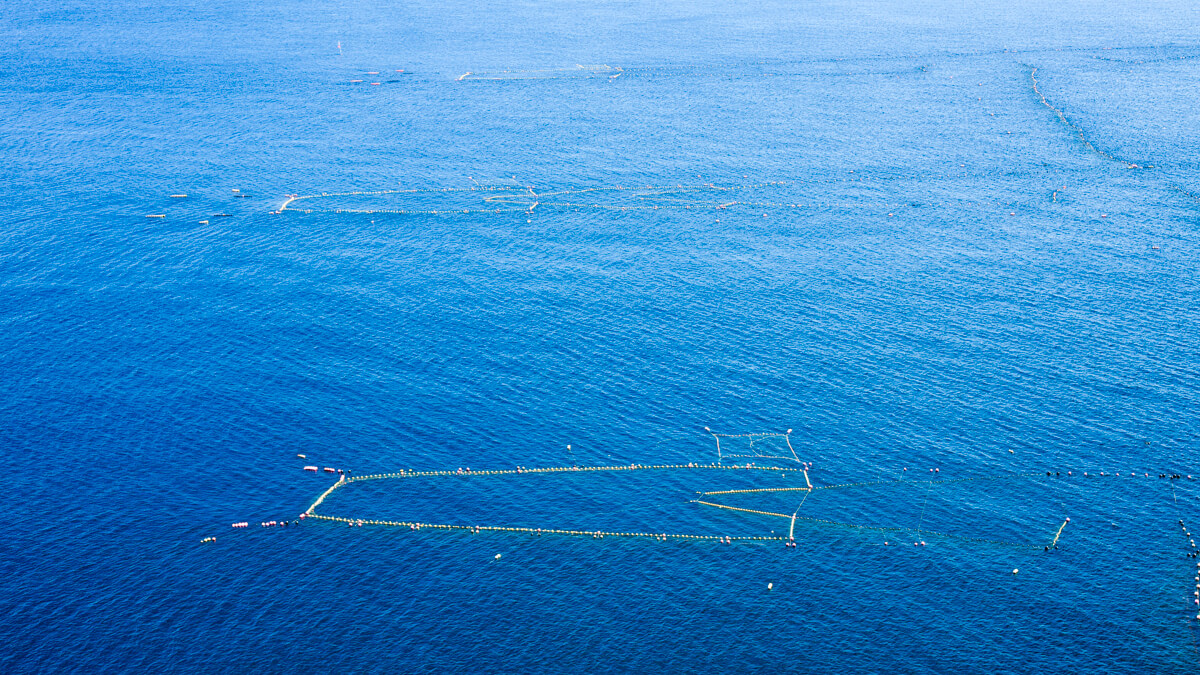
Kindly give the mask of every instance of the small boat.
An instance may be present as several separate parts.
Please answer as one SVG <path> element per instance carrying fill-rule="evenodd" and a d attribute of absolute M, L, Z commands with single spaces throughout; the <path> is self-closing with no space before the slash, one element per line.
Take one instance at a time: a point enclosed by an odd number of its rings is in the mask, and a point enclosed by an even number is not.
<path fill-rule="evenodd" d="M 165 218 L 165 214 L 147 214 L 146 217 L 149 218 Z"/>
<path fill-rule="evenodd" d="M 223 213 L 218 213 L 216 214 L 212 214 L 211 218 L 212 217 L 232 217 L 231 214 Z"/>
<path fill-rule="evenodd" d="M 179 198 L 185 198 L 189 196 L 186 194 L 173 194 L 169 197 L 178 199 Z"/>
<path fill-rule="evenodd" d="M 317 466 L 313 466 L 309 465 L 311 466 L 305 466 L 304 469 L 305 471 L 318 472 L 318 469 L 319 470 Z"/>

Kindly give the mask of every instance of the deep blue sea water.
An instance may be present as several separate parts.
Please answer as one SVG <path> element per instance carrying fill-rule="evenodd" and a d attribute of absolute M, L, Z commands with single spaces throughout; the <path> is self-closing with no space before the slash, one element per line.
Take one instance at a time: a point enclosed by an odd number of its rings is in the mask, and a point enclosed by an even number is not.
<path fill-rule="evenodd" d="M 1200 475 L 1200 277 L 1200 10 L 1191 2 L 839 2 L 347 3 L 17 2 L 0 12 L 0 460 L 10 479 L 0 557 L 0 670 L 7 672 L 733 672 L 1196 672 L 1200 663 L 1196 562 L 1176 521 L 1200 528 L 1200 481 L 1158 479 L 1160 472 Z M 334 479 L 300 470 L 308 462 L 357 472 L 716 461 L 708 428 L 728 434 L 786 431 L 816 485 L 905 479 L 854 490 L 739 495 L 727 504 L 855 524 L 931 530 L 1031 546 L 979 543 L 798 522 L 797 546 L 432 532 L 308 522 L 293 528 L 258 528 L 258 522 L 296 518 Z M 629 528 L 737 536 L 780 535 L 788 521 L 692 504 L 697 491 L 802 485 L 797 476 L 661 472 L 359 482 L 333 493 L 320 512 L 353 517 L 527 527 Z M 532 212 L 403 214 L 276 211 L 291 194 L 317 195 L 294 208 L 427 211 L 491 210 L 476 185 L 544 195 Z M 997 479 L 935 486 L 921 483 L 935 466 L 939 477 Z M 1041 550 L 1065 517 L 1072 518 L 1055 552 Z M 326 192 L 414 190 L 407 193 L 318 197 Z M 1001 478 L 1050 469 L 1058 478 Z"/>

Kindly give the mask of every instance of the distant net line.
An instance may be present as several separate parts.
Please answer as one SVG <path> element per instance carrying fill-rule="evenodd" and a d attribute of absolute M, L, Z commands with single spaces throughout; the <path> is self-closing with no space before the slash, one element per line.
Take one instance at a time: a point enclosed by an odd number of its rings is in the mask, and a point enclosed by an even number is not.
<path fill-rule="evenodd" d="M 641 65 L 577 64 L 568 66 L 519 68 L 488 68 L 466 71 L 454 78 L 455 82 L 484 82 L 567 79 L 617 79 L 623 76 L 674 74 L 697 74 L 718 76 L 730 73 L 750 73 L 766 76 L 843 76 L 900 75 L 927 72 L 931 65 L 948 61 L 986 57 L 1011 57 L 1060 53 L 1091 54 L 1092 58 L 1129 65 L 1176 61 L 1197 58 L 1196 45 L 1134 45 L 1109 47 L 1081 46 L 979 50 L 955 52 L 932 52 L 840 58 L 787 59 L 767 58 L 707 63 L 666 63 Z M 1152 57 L 1123 59 L 1104 56 L 1105 52 L 1153 52 Z"/>
<path fill-rule="evenodd" d="M 541 81 L 548 80 L 605 78 L 612 81 L 624 76 L 698 74 L 716 77 L 734 72 L 767 77 L 813 77 L 910 75 L 927 71 L 928 65 L 913 64 L 914 59 L 896 58 L 880 58 L 868 60 L 836 60 L 745 62 L 737 64 L 676 64 L 633 66 L 613 66 L 606 64 L 585 65 L 577 64 L 573 67 L 487 70 L 467 71 L 455 78 L 456 82 Z M 871 62 L 892 63 L 899 67 L 884 69 L 861 69 L 862 64 Z"/>
<path fill-rule="evenodd" d="M 348 477 L 344 475 L 317 498 L 301 517 L 361 526 L 368 525 L 395 527 L 406 527 L 412 530 L 428 529 L 450 531 L 491 531 L 540 535 L 547 534 L 602 538 L 606 536 L 661 540 L 722 541 L 728 543 L 735 541 L 784 541 L 780 536 L 737 536 L 690 534 L 663 532 L 634 532 L 630 531 L 519 527 L 494 525 L 470 525 L 399 520 L 366 519 L 318 514 L 315 510 L 336 490 L 357 482 L 376 480 L 427 477 L 446 477 L 505 476 L 523 474 L 610 472 L 656 470 L 693 470 L 795 472 L 799 470 L 768 467 L 689 463 L 669 465 L 590 466 L 554 467 L 510 470 L 397 472 Z"/>
<path fill-rule="evenodd" d="M 705 470 L 783 472 L 797 473 L 802 470 L 767 466 L 687 463 L 670 465 L 585 466 L 473 471 L 404 471 L 351 477 L 343 476 L 320 495 L 304 513 L 304 518 L 358 525 L 368 525 L 452 531 L 496 532 L 601 537 L 608 536 L 663 540 L 732 541 L 794 541 L 792 532 L 787 536 L 778 535 L 740 536 L 599 529 L 569 529 L 553 527 L 530 527 L 499 525 L 476 525 L 336 516 L 316 512 L 332 492 L 358 482 L 427 477 L 485 477 L 533 474 L 611 472 L 654 470 Z M 973 543 L 1032 549 L 1055 547 L 1066 523 L 1059 527 L 1047 543 L 1025 543 L 977 537 L 931 530 L 920 527 L 866 525 L 730 505 L 710 500 L 709 496 L 777 492 L 800 492 L 809 493 L 826 489 L 873 486 L 885 483 L 931 488 L 933 484 L 946 484 L 977 480 L 998 480 L 1039 477 L 1043 474 L 1023 474 L 937 481 L 886 481 L 840 484 L 830 486 L 747 489 L 703 492 L 693 503 L 723 510 L 804 522 L 874 532 L 914 533 L 919 537 L 929 537 Z"/>
<path fill-rule="evenodd" d="M 783 541 L 790 548 L 796 548 L 795 527 L 797 522 L 869 532 L 915 534 L 914 545 L 924 545 L 924 536 L 954 541 L 1028 549 L 1042 548 L 1047 551 L 1056 548 L 1070 520 L 1066 518 L 1042 543 L 1013 541 L 925 529 L 924 520 L 930 494 L 939 486 L 980 481 L 1002 482 L 1048 480 L 1096 481 L 1097 485 L 1123 477 L 1123 473 L 1056 471 L 1014 473 L 946 479 L 906 480 L 902 477 L 883 480 L 848 482 L 814 486 L 809 475 L 810 463 L 800 461 L 790 441 L 792 431 L 731 434 L 714 432 L 704 427 L 714 440 L 719 461 L 709 463 L 689 462 L 685 464 L 631 464 L 591 466 L 566 466 L 473 471 L 469 469 L 430 471 L 405 470 L 356 476 L 342 470 L 326 467 L 324 472 L 341 474 L 338 481 L 325 489 L 302 514 L 299 518 L 341 523 L 351 526 L 369 525 L 446 531 L 491 532 L 602 537 L 610 536 L 659 540 L 715 541 L 721 543 Z M 788 536 L 774 535 L 731 536 L 724 534 L 701 534 L 658 531 L 516 526 L 501 524 L 469 524 L 329 515 L 317 511 L 333 493 L 354 483 L 385 480 L 428 478 L 483 478 L 520 475 L 587 474 L 634 471 L 729 471 L 803 475 L 805 486 L 773 487 L 702 491 L 688 502 L 701 506 L 735 513 L 789 520 Z M 923 488 L 924 500 L 916 527 L 877 525 L 799 515 L 805 503 L 814 493 L 827 490 L 839 491 L 880 486 L 897 486 L 913 489 Z M 803 494 L 791 516 L 777 511 L 725 503 L 722 498 L 737 495 Z M 1157 473 L 1157 479 L 1170 479 L 1174 504 L 1180 508 L 1173 481 L 1185 479 L 1194 480 L 1192 475 Z M 786 460 L 799 466 L 780 466 L 770 463 L 751 462 L 728 464 L 724 461 L 735 457 L 741 459 Z M 722 448 L 722 442 L 747 444 L 749 451 L 731 454 Z M 1150 478 L 1150 472 L 1129 472 L 1127 479 Z M 769 444 L 774 441 L 775 449 L 755 450 L 756 445 Z M 1200 556 L 1200 551 L 1188 534 L 1194 556 Z M 318 466 L 304 466 L 305 471 L 319 472 Z M 246 528 L 247 522 L 233 523 L 233 528 Z M 275 521 L 261 523 L 265 527 L 277 525 Z M 787 453 L 778 452 L 786 445 Z M 216 541 L 211 536 L 203 542 Z"/>
<path fill-rule="evenodd" d="M 830 204 L 775 201 L 752 198 L 740 193 L 775 189 L 800 183 L 796 181 L 772 181 L 752 184 L 720 185 L 714 183 L 692 184 L 594 187 L 537 191 L 531 186 L 477 186 L 466 188 L 446 188 L 363 190 L 287 196 L 278 212 L 365 214 L 440 215 L 465 214 L 532 213 L 537 209 L 584 209 L 606 211 L 707 210 L 718 211 L 740 207 L 758 209 L 795 209 L 828 207 Z M 298 206 L 300 202 L 350 197 L 378 197 L 382 196 L 473 198 L 475 203 L 456 208 L 411 208 L 405 209 Z M 903 207 L 903 203 L 881 203 L 856 200 L 833 205 L 844 208 L 883 207 L 895 209 Z M 863 177 L 810 181 L 814 183 L 876 183 L 882 180 Z M 579 198 L 587 196 L 607 196 L 622 199 L 616 202 L 586 201 Z"/>
<path fill-rule="evenodd" d="M 713 496 L 797 492 L 805 493 L 801 504 L 815 491 L 859 488 L 889 484 L 915 488 L 924 487 L 927 492 L 937 486 L 974 481 L 1003 481 L 1036 479 L 1046 477 L 1066 478 L 1061 473 L 1037 472 L 938 480 L 892 480 L 834 484 L 825 486 L 789 487 L 704 491 L 691 503 L 732 512 L 786 519 L 793 523 L 788 536 L 741 536 L 600 529 L 575 529 L 497 525 L 477 525 L 426 522 L 410 520 L 369 519 L 321 514 L 316 511 L 334 491 L 356 482 L 427 477 L 484 477 L 532 474 L 615 472 L 655 470 L 710 470 L 802 473 L 808 481 L 807 469 L 784 468 L 747 463 L 743 465 L 703 464 L 693 463 L 677 464 L 528 468 L 475 471 L 405 471 L 349 477 L 345 476 L 325 490 L 305 512 L 303 517 L 355 525 L 373 525 L 421 529 L 551 534 L 601 538 L 608 536 L 662 540 L 732 541 L 777 541 L 794 542 L 794 526 L 797 521 L 869 532 L 913 533 L 918 538 L 928 537 L 971 543 L 1031 549 L 1055 549 L 1070 519 L 1065 520 L 1043 543 L 1011 541 L 925 529 L 921 523 L 913 527 L 860 524 L 815 517 L 783 513 L 728 504 L 712 500 Z M 771 436 L 772 434 L 722 435 L 727 438 L 745 438 Z"/>
<path fill-rule="evenodd" d="M 1046 179 L 1042 172 L 948 171 L 905 173 L 879 172 L 851 172 L 847 175 L 740 183 L 688 183 L 596 186 L 572 188 L 550 188 L 516 184 L 478 184 L 468 187 L 355 190 L 288 195 L 277 213 L 397 215 L 531 214 L 539 210 L 562 210 L 610 212 L 695 211 L 755 211 L 828 209 L 883 210 L 890 216 L 901 210 L 969 203 L 998 208 L 1047 203 L 1045 192 L 1024 200 L 966 198 L 951 188 L 957 181 L 977 179 L 1008 181 L 1021 177 Z M 895 182 L 911 182 L 920 190 L 899 201 L 892 192 Z M 413 204 L 398 208 L 353 203 L 371 197 L 377 202 L 393 199 Z M 1047 201 L 1057 203 L 1059 190 L 1054 190 Z M 325 205 L 340 200 L 345 204 Z"/>
<path fill-rule="evenodd" d="M 1044 106 L 1053 112 L 1063 124 L 1073 131 L 1080 142 L 1092 152 L 1110 161 L 1124 163 L 1129 169 L 1155 168 L 1151 165 L 1143 166 L 1133 162 L 1116 156 L 1094 145 L 1080 126 L 1068 118 L 1063 110 L 1049 101 L 1041 90 L 1036 75 L 1039 67 L 1025 65 L 1031 70 L 1029 75 L 1033 91 Z"/>

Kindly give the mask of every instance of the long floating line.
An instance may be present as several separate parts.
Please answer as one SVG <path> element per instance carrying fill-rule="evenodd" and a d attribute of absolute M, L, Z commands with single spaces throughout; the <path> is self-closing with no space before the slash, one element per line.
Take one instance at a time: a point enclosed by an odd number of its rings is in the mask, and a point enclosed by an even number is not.
<path fill-rule="evenodd" d="M 305 517 L 354 525 L 373 525 L 422 529 L 484 531 L 602 537 L 611 536 L 657 539 L 724 541 L 785 541 L 782 536 L 733 537 L 722 535 L 701 535 L 670 533 L 608 531 L 451 524 L 352 518 L 317 514 L 316 510 L 332 492 L 353 482 L 398 478 L 496 476 L 503 475 L 688 469 L 730 470 L 798 473 L 798 469 L 753 465 L 739 466 L 690 463 L 683 464 L 565 467 L 470 471 L 405 471 L 349 477 L 344 476 L 324 491 L 305 512 Z M 794 523 L 798 520 L 862 530 L 884 532 L 912 532 L 941 538 L 1035 549 L 1037 545 L 1002 541 L 902 527 L 870 526 L 738 507 L 702 500 L 694 500 L 699 504 L 732 511 L 788 519 Z M 803 491 L 809 494 L 819 488 L 796 488 L 719 491 L 701 494 L 731 494 L 755 492 Z M 986 479 L 953 479 L 944 481 L 920 481 L 925 485 Z M 904 481 L 881 481 L 869 483 L 845 484 L 830 487 L 862 486 Z M 1038 476 L 1042 474 L 1023 474 L 1027 476 Z"/>
<path fill-rule="evenodd" d="M 355 476 L 343 475 L 311 504 L 301 517 L 356 525 L 374 525 L 420 529 L 485 531 L 601 537 L 612 536 L 665 540 L 746 541 L 786 541 L 782 536 L 749 536 L 703 535 L 657 532 L 637 532 L 472 525 L 352 518 L 319 514 L 315 512 L 333 492 L 354 482 L 401 478 L 438 477 L 456 477 L 460 478 L 536 474 L 605 472 L 690 469 L 701 470 L 803 473 L 808 487 L 766 488 L 702 492 L 700 496 L 797 491 L 806 493 L 800 507 L 815 490 L 860 487 L 890 484 L 921 485 L 928 490 L 937 485 L 975 481 L 1043 477 L 1042 473 L 1034 472 L 985 477 L 920 481 L 891 480 L 838 484 L 816 487 L 812 486 L 806 469 L 748 464 L 743 465 L 703 464 L 693 462 L 685 464 L 644 464 L 526 468 L 491 470 L 402 471 Z M 929 536 L 966 542 L 992 544 L 1022 548 L 1038 548 L 1037 544 L 1010 542 L 914 528 L 862 525 L 819 518 L 799 516 L 799 506 L 793 515 L 728 505 L 697 498 L 693 503 L 725 510 L 791 520 L 788 540 L 794 536 L 794 527 L 797 520 L 867 531 L 884 532 L 915 532 L 918 537 Z M 1069 518 L 1059 527 L 1047 548 L 1056 547 Z M 744 434 L 739 437 L 759 438 L 782 434 Z M 731 436 L 712 434 L 719 437 Z"/>
<path fill-rule="evenodd" d="M 735 511 L 782 518 L 791 518 L 791 516 L 784 514 L 751 509 L 720 504 L 701 500 L 697 500 L 696 503 L 708 506 Z"/>
<path fill-rule="evenodd" d="M 860 525 L 818 518 L 791 515 L 737 507 L 711 502 L 697 500 L 697 503 L 722 509 L 793 520 L 799 520 L 855 529 L 884 532 L 911 532 L 943 538 L 953 539 L 978 543 L 984 543 L 1027 548 L 1037 548 L 1042 545 L 1011 542 L 971 537 L 961 535 L 923 530 L 914 528 Z"/>
<path fill-rule="evenodd" d="M 290 195 L 279 208 L 279 212 L 426 215 L 486 214 L 530 212 L 536 207 L 555 209 L 592 209 L 606 211 L 703 210 L 725 210 L 737 207 L 758 209 L 849 208 L 875 207 L 893 209 L 904 208 L 908 203 L 867 202 L 860 200 L 837 202 L 791 202 L 744 199 L 730 199 L 729 192 L 804 185 L 860 184 L 874 186 L 891 179 L 912 180 L 910 176 L 861 176 L 808 180 L 774 181 L 747 184 L 719 185 L 712 183 L 689 185 L 612 186 L 549 191 L 538 193 L 530 186 L 494 185 L 479 185 L 467 188 L 431 188 L 345 191 L 303 195 Z M 343 197 L 403 195 L 466 195 L 477 194 L 482 203 L 464 208 L 404 209 L 358 208 L 318 208 L 296 205 L 304 201 Z M 633 203 L 609 203 L 574 201 L 568 197 L 601 193 L 632 193 Z M 969 174 L 956 172 L 938 178 L 963 178 Z M 713 194 L 711 201 L 700 198 L 703 193 Z M 733 437 L 760 435 L 748 434 Z"/>
<path fill-rule="evenodd" d="M 737 471 L 797 472 L 801 470 L 785 467 L 753 466 L 690 463 L 688 464 L 671 464 L 649 465 L 640 464 L 618 465 L 527 468 L 501 470 L 441 471 L 406 471 L 355 476 L 345 480 L 346 483 L 370 480 L 419 477 L 459 477 L 557 473 L 566 472 L 604 472 L 650 470 L 699 469 Z"/>
<path fill-rule="evenodd" d="M 703 495 L 714 495 L 737 494 L 753 493 L 774 492 L 799 491 L 812 491 L 811 487 L 789 487 L 787 488 L 770 488 L 752 489 L 738 490 L 716 491 L 711 491 L 700 493 Z"/>
<path fill-rule="evenodd" d="M 893 484 L 903 484 L 915 486 L 932 484 L 936 485 L 954 483 L 980 481 L 993 481 L 1017 478 L 1047 477 L 1042 472 L 1027 472 L 1002 475 L 965 478 L 925 480 L 915 480 L 891 479 L 875 481 L 834 484 L 816 486 L 814 490 L 849 488 Z"/>
<path fill-rule="evenodd" d="M 1065 115 L 1064 111 L 1049 101 L 1040 89 L 1038 81 L 1036 77 L 1037 67 L 1030 66 L 1030 77 L 1034 93 L 1038 96 L 1042 103 L 1049 109 L 1069 128 L 1075 133 L 1082 144 L 1096 154 L 1109 160 L 1126 164 L 1128 168 L 1143 168 L 1136 164 L 1115 156 L 1108 152 L 1097 147 L 1089 140 L 1081 127 L 1072 121 Z M 1148 166 L 1144 168 L 1153 168 Z"/>
<path fill-rule="evenodd" d="M 888 56 L 880 55 L 853 58 L 821 59 L 759 59 L 717 63 L 684 63 L 649 65 L 576 64 L 572 67 L 555 67 L 520 69 L 511 68 L 468 71 L 455 78 L 455 82 L 484 82 L 603 78 L 611 80 L 623 75 L 656 74 L 703 74 L 719 76 L 732 72 L 752 71 L 762 76 L 860 76 L 909 74 L 928 71 L 930 59 L 942 61 L 987 56 L 1049 54 L 1057 52 L 1086 53 L 1105 51 L 1126 52 L 1171 49 L 1195 49 L 1178 45 L 1136 45 L 1132 46 L 1098 48 L 1094 46 L 1017 49 L 999 49 L 933 53 L 912 53 Z M 1129 65 L 1172 61 L 1197 58 L 1196 54 L 1189 54 L 1141 59 L 1121 59 L 1092 54 L 1092 58 Z M 875 70 L 863 70 L 864 64 L 875 64 Z"/>
<path fill-rule="evenodd" d="M 466 525 L 366 519 L 360 519 L 312 514 L 309 518 L 327 521 L 346 523 L 350 525 L 368 525 L 398 527 L 408 527 L 415 530 L 427 528 L 442 530 L 484 531 L 535 534 L 550 534 L 601 537 L 609 536 L 633 538 L 717 541 L 783 541 L 783 536 L 727 536 L 645 532 L 630 532 L 599 530 L 577 530 L 545 528 L 512 527 L 477 525 Z"/>
<path fill-rule="evenodd" d="M 753 465 L 737 466 L 690 463 L 678 464 L 607 466 L 524 468 L 512 470 L 452 471 L 405 471 L 349 477 L 344 476 L 324 491 L 305 512 L 305 517 L 354 525 L 375 525 L 421 529 L 485 531 L 601 537 L 611 536 L 659 539 L 722 541 L 782 541 L 783 537 L 769 536 L 737 536 L 642 532 L 621 532 L 602 530 L 570 530 L 562 529 L 450 524 L 351 518 L 318 514 L 314 511 L 335 490 L 355 482 L 396 478 L 496 476 L 504 475 L 655 470 L 699 469 L 734 471 L 761 471 L 798 473 L 797 469 Z"/>
<path fill-rule="evenodd" d="M 345 476 L 342 476 L 339 481 L 332 485 L 321 494 L 309 507 L 305 512 L 306 515 L 310 516 L 314 515 L 315 510 L 333 491 L 347 483 Z"/>
<path fill-rule="evenodd" d="M 1053 540 L 1049 546 L 1051 548 L 1055 548 L 1064 529 L 1069 522 L 1069 517 L 1063 521 L 1063 522 L 1058 529 L 1055 534 Z"/>

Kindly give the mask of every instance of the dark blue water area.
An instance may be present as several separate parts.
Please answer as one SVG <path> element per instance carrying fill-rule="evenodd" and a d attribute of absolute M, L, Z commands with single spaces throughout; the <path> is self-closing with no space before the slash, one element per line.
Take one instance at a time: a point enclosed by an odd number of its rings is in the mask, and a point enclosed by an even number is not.
<path fill-rule="evenodd" d="M 0 465 L 11 478 L 0 558 L 0 667 L 5 671 L 519 672 L 760 670 L 898 672 L 1194 672 L 1200 660 L 1200 568 L 1182 527 L 1200 527 L 1199 403 L 1200 399 L 1200 141 L 1193 93 L 1200 75 L 1199 12 L 1192 4 L 872 2 L 772 3 L 280 3 L 7 3 L 0 20 Z M 258 523 L 297 518 L 336 478 L 303 465 L 373 472 L 718 462 L 708 427 L 719 433 L 784 432 L 819 491 L 697 494 L 806 485 L 800 474 L 702 469 L 411 478 L 356 482 L 332 492 L 318 514 L 464 525 L 624 530 L 741 537 L 795 535 L 797 544 L 544 536 L 304 522 L 284 529 Z M 772 464 L 790 448 L 772 439 L 721 439 L 725 462 Z"/>

